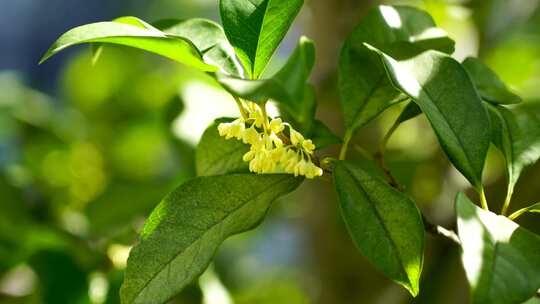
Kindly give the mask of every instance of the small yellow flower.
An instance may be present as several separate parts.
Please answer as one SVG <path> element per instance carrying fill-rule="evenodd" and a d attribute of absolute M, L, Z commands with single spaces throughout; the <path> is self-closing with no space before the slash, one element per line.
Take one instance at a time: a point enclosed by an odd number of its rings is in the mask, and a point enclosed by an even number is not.
<path fill-rule="evenodd" d="M 256 131 L 254 127 L 250 127 L 245 130 L 243 134 L 243 141 L 244 143 L 253 145 L 260 141 L 261 140 L 260 137 L 259 133 Z"/>
<path fill-rule="evenodd" d="M 302 134 L 293 129 L 289 124 L 283 122 L 280 118 L 268 119 L 259 105 L 252 102 L 247 102 L 248 119 L 239 118 L 232 122 L 228 123 L 221 123 L 218 127 L 219 134 L 227 139 L 234 138 L 250 145 L 250 150 L 242 156 L 242 160 L 249 163 L 249 171 L 256 173 L 272 173 L 283 172 L 300 176 L 304 176 L 311 179 L 323 175 L 323 170 L 314 164 L 312 160 L 312 155 L 316 147 L 310 139 L 305 139 Z M 283 132 L 285 126 L 288 126 L 290 131 L 290 141 L 292 145 L 285 145 L 282 138 L 286 136 Z"/>
<path fill-rule="evenodd" d="M 304 141 L 304 136 L 303 138 L 302 134 L 301 134 L 290 127 L 290 135 L 291 143 L 296 146 L 300 144 Z"/>
<path fill-rule="evenodd" d="M 245 125 L 242 119 L 240 118 L 230 123 L 221 123 L 218 127 L 218 131 L 220 135 L 221 136 L 225 136 L 227 140 L 228 139 L 235 138 L 239 140 L 242 139 L 244 131 L 245 131 Z"/>
<path fill-rule="evenodd" d="M 256 154 L 256 152 L 252 150 L 249 151 L 243 155 L 243 160 L 244 162 L 248 162 L 254 159 L 254 158 Z"/>
<path fill-rule="evenodd" d="M 276 147 L 280 147 L 283 146 L 283 143 L 281 139 L 274 133 L 272 133 L 269 137 L 269 138 Z"/>
<path fill-rule="evenodd" d="M 309 162 L 306 166 L 305 174 L 306 178 L 310 178 L 311 179 L 317 176 L 322 176 L 323 174 L 323 170 L 311 162 Z"/>
<path fill-rule="evenodd" d="M 269 125 L 270 126 L 270 130 L 276 134 L 278 134 L 284 130 L 285 126 L 280 118 L 274 118 L 276 119 L 272 119 Z"/>
<path fill-rule="evenodd" d="M 249 114 L 249 118 L 253 120 L 254 122 L 253 121 L 254 126 L 258 128 L 262 128 L 264 123 L 265 123 L 265 118 L 262 111 L 259 106 L 255 103 L 250 102 L 248 108 Z"/>
<path fill-rule="evenodd" d="M 315 146 L 310 139 L 309 139 L 302 141 L 302 147 L 307 153 L 312 154 L 315 149 Z"/>

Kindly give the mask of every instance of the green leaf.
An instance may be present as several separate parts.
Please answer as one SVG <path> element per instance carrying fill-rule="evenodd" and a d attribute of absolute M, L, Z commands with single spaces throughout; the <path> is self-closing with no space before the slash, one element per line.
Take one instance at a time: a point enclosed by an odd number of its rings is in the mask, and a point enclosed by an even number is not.
<path fill-rule="evenodd" d="M 516 224 L 505 217 L 483 210 L 472 203 L 464 194 L 460 193 L 456 199 L 456 205 L 458 232 L 462 246 L 462 260 L 471 288 L 473 304 L 496 304 L 521 303 L 532 297 L 540 286 L 540 237 Z"/>
<path fill-rule="evenodd" d="M 431 124 L 445 153 L 453 164 L 471 183 L 478 191 L 482 186 L 481 179 L 485 160 L 490 141 L 490 122 L 488 114 L 469 77 L 461 64 L 446 54 L 436 51 L 427 51 L 411 59 L 399 62 L 377 49 L 371 47 L 381 58 L 394 85 L 416 102 Z"/>
<path fill-rule="evenodd" d="M 492 130 L 492 141 L 495 145 L 504 155 L 506 162 L 506 167 L 508 179 L 508 196 L 512 194 L 515 186 L 524 168 L 536 162 L 540 159 L 540 113 L 535 113 L 535 111 L 526 107 L 517 107 L 513 112 L 501 106 L 488 105 L 491 118 Z"/>
<path fill-rule="evenodd" d="M 347 38 L 342 48 L 339 60 L 339 89 L 346 127 L 351 134 L 357 129 L 370 121 L 391 105 L 401 100 L 399 92 L 393 88 L 389 81 L 377 55 L 369 51 L 363 43 L 368 43 L 396 58 L 404 59 L 415 55 L 427 49 L 434 49 L 449 53 L 454 51 L 454 42 L 446 36 L 444 31 L 436 27 L 432 18 L 425 12 L 412 7 L 383 5 L 372 9 Z"/>
<path fill-rule="evenodd" d="M 197 147 L 195 155 L 196 169 L 198 176 L 220 175 L 222 174 L 248 172 L 248 163 L 242 160 L 243 155 L 249 151 L 249 146 L 240 141 L 233 139 L 228 140 L 220 136 L 218 132 L 217 127 L 220 123 L 233 121 L 232 119 L 222 118 L 217 120 L 206 129 L 201 138 Z"/>
<path fill-rule="evenodd" d="M 311 134 L 311 139 L 316 147 L 316 149 L 320 149 L 324 148 L 328 146 L 342 143 L 341 137 L 339 137 L 322 122 L 319 120 L 315 120 L 313 128 L 313 132 Z"/>
<path fill-rule="evenodd" d="M 218 70 L 215 66 L 207 64 L 203 61 L 198 51 L 190 41 L 181 38 L 170 36 L 154 28 L 144 28 L 140 25 L 134 25 L 116 21 L 111 22 L 101 22 L 84 25 L 72 29 L 61 36 L 51 47 L 39 62 L 42 63 L 52 56 L 64 49 L 71 46 L 84 43 L 107 43 L 128 46 L 148 51 L 168 58 L 192 67 L 211 72 Z M 132 22 L 138 19 L 127 19 Z"/>
<path fill-rule="evenodd" d="M 468 57 L 463 62 L 463 66 L 467 71 L 480 94 L 482 98 L 492 103 L 501 104 L 514 104 L 519 103 L 523 100 L 519 96 L 510 91 L 506 85 L 502 82 L 495 72 L 485 65 L 477 58 Z"/>
<path fill-rule="evenodd" d="M 274 52 L 284 37 L 303 4 L 303 0 L 220 0 L 220 9 L 221 17 L 225 32 L 231 44 L 233 45 L 240 60 L 247 69 L 247 73 L 249 78 L 255 79 L 259 78 Z"/>
<path fill-rule="evenodd" d="M 272 202 L 277 198 L 292 191 L 300 184 L 301 180 L 288 175 L 274 174 L 268 175 L 235 174 L 221 176 L 199 177 L 185 183 L 164 198 L 147 220 L 141 234 L 140 242 L 131 251 L 121 292 L 122 303 L 163 303 L 179 292 L 206 269 L 221 243 L 228 237 L 251 229 L 258 225 L 263 219 Z"/>
<path fill-rule="evenodd" d="M 305 37 L 301 37 L 297 47 L 289 58 L 286 64 L 272 77 L 268 79 L 251 80 L 217 74 L 218 81 L 233 95 L 257 102 L 263 102 L 269 99 L 279 102 L 281 107 L 300 125 L 307 126 L 301 129 L 309 129 L 313 120 L 315 112 L 315 97 L 314 89 L 306 83 L 309 77 L 315 62 L 315 47 L 312 41 Z"/>
<path fill-rule="evenodd" d="M 400 114 L 400 115 L 397 120 L 398 125 L 399 124 L 414 118 L 423 113 L 419 106 L 415 102 L 411 101 L 407 105 Z"/>
<path fill-rule="evenodd" d="M 350 234 L 362 253 L 379 269 L 390 278 L 403 286 L 414 296 L 418 295 L 419 287 L 419 281 L 423 264 L 424 236 L 424 229 L 420 213 L 415 204 L 408 196 L 391 187 L 386 183 L 378 178 L 370 175 L 357 166 L 347 162 L 337 162 L 334 168 L 334 179 L 342 213 Z"/>
<path fill-rule="evenodd" d="M 242 78 L 244 77 L 244 69 L 236 56 L 233 48 L 229 43 L 223 30 L 220 25 L 210 20 L 199 18 L 183 20 L 170 19 L 160 21 L 154 24 L 159 29 L 165 33 L 177 37 L 187 39 L 192 42 L 203 55 L 203 60 L 210 64 L 220 67 L 222 72 Z"/>

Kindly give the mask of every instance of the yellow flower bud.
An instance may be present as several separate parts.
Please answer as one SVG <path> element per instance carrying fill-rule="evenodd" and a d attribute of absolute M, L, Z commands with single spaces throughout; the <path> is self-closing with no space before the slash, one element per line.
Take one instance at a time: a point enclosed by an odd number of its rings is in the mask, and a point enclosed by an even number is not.
<path fill-rule="evenodd" d="M 253 145 L 260 141 L 260 136 L 259 134 L 254 127 L 250 127 L 243 132 L 243 141 L 244 143 Z"/>
<path fill-rule="evenodd" d="M 306 171 L 305 174 L 306 178 L 312 179 L 317 176 L 322 176 L 323 174 L 323 170 L 311 162 L 309 162 L 306 167 Z"/>
<path fill-rule="evenodd" d="M 300 133 L 291 128 L 290 129 L 290 135 L 291 143 L 296 146 L 296 145 L 300 144 L 304 141 L 304 137 Z"/>
<path fill-rule="evenodd" d="M 285 127 L 281 119 L 279 118 L 274 118 L 276 119 L 272 119 L 270 123 L 270 130 L 276 134 L 277 134 L 283 131 Z"/>
<path fill-rule="evenodd" d="M 271 133 L 271 135 L 269 137 L 272 143 L 277 147 L 281 147 L 283 144 L 282 140 L 274 133 Z"/>
<path fill-rule="evenodd" d="M 252 160 L 255 156 L 255 151 L 251 150 L 249 151 L 243 155 L 243 161 L 248 162 Z"/>
<path fill-rule="evenodd" d="M 310 139 L 309 139 L 302 141 L 302 146 L 305 151 L 310 154 L 312 154 L 315 149 L 315 146 Z"/>

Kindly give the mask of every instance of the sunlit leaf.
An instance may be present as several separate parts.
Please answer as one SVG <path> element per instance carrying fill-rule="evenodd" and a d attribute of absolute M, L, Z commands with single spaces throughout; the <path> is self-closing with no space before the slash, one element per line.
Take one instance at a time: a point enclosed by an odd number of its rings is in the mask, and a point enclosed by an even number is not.
<path fill-rule="evenodd" d="M 218 134 L 217 126 L 223 122 L 229 122 L 233 119 L 226 119 L 222 118 L 217 120 L 209 126 L 202 136 L 197 147 L 195 159 L 197 175 L 201 176 L 218 175 L 232 173 L 248 172 L 248 163 L 242 160 L 243 155 L 249 151 L 249 146 L 240 141 L 233 139 L 228 140 Z"/>
<path fill-rule="evenodd" d="M 344 220 L 353 239 L 360 250 L 374 265 L 390 278 L 403 286 L 415 297 L 419 291 L 419 281 L 423 263 L 424 237 L 424 230 L 421 216 L 413 201 L 406 195 L 393 188 L 378 178 L 368 174 L 357 166 L 347 162 L 337 162 L 334 168 L 334 180 Z"/>
<path fill-rule="evenodd" d="M 463 249 L 462 260 L 471 288 L 472 304 L 496 304 L 521 303 L 532 297 L 540 287 L 540 237 L 516 224 L 505 217 L 483 210 L 472 203 L 464 194 L 460 193 L 456 199 L 456 210 L 458 218 L 458 232 Z"/>
<path fill-rule="evenodd" d="M 520 97 L 509 90 L 509 89 L 491 69 L 485 65 L 478 59 L 472 57 L 468 57 L 463 61 L 463 65 L 471 77 L 482 98 L 490 102 L 498 104 L 514 104 L 519 103 L 522 101 Z"/>
<path fill-rule="evenodd" d="M 445 32 L 436 26 L 432 18 L 427 13 L 412 7 L 383 5 L 370 10 L 360 23 L 347 38 L 341 52 L 339 62 L 339 89 L 346 127 L 351 133 L 371 120 L 392 104 L 402 100 L 398 91 L 394 89 L 388 80 L 384 69 L 378 57 L 367 49 L 363 43 L 368 43 L 380 49 L 395 58 L 404 59 L 415 55 L 427 49 L 434 49 L 449 53 L 454 51 L 454 42 L 448 38 Z"/>
<path fill-rule="evenodd" d="M 166 34 L 186 39 L 192 42 L 203 55 L 203 60 L 209 64 L 220 67 L 222 72 L 239 77 L 244 77 L 244 69 L 236 56 L 233 48 L 229 43 L 223 30 L 220 25 L 210 20 L 199 18 L 191 18 L 193 19 L 181 20 L 170 19 L 157 22 L 154 25 Z"/>
<path fill-rule="evenodd" d="M 277 198 L 293 190 L 300 184 L 301 180 L 288 175 L 277 175 L 234 174 L 220 176 L 200 177 L 187 182 L 166 196 L 149 217 L 143 229 L 140 242 L 131 251 L 125 276 L 125 280 L 121 290 L 122 303 L 163 303 L 179 292 L 206 269 L 220 244 L 228 237 L 251 229 L 258 225 L 263 219 L 272 202 Z"/>
<path fill-rule="evenodd" d="M 381 58 L 394 85 L 416 102 L 431 124 L 443 149 L 455 167 L 479 190 L 482 186 L 481 179 L 485 160 L 490 141 L 490 122 L 488 114 L 477 92 L 461 64 L 446 54 L 436 51 L 427 51 L 411 59 L 398 62 L 388 55 L 379 50 L 372 48 Z"/>
<path fill-rule="evenodd" d="M 169 36 L 159 30 L 152 28 L 143 28 L 139 26 L 118 22 L 98 22 L 77 27 L 63 34 L 51 47 L 43 57 L 40 62 L 42 63 L 55 54 L 71 46 L 84 43 L 107 43 L 128 46 L 148 51 L 168 58 L 203 71 L 216 71 L 217 67 L 205 63 L 202 59 L 198 51 L 190 41 L 181 38 Z"/>
<path fill-rule="evenodd" d="M 303 0 L 220 0 L 220 9 L 221 17 L 225 32 L 230 42 L 234 47 L 239 58 L 247 70 L 249 78 L 257 79 L 262 73 L 279 44 L 284 37 L 303 4 Z"/>

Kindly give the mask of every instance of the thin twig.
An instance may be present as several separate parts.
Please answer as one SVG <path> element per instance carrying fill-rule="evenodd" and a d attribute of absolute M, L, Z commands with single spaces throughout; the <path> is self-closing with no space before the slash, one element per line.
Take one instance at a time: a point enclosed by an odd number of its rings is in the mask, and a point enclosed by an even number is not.
<path fill-rule="evenodd" d="M 389 185 L 398 190 L 402 192 L 406 189 L 397 181 L 397 180 L 393 175 L 390 170 L 386 165 L 384 160 L 384 156 L 382 152 L 380 151 L 379 151 L 375 153 L 374 158 L 379 166 L 387 177 L 389 181 Z"/>

